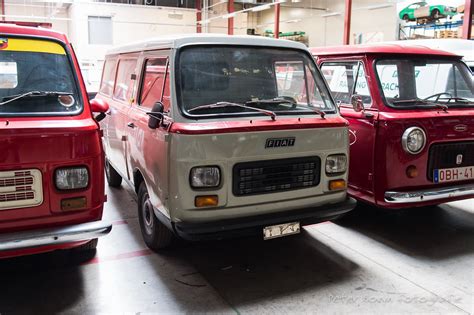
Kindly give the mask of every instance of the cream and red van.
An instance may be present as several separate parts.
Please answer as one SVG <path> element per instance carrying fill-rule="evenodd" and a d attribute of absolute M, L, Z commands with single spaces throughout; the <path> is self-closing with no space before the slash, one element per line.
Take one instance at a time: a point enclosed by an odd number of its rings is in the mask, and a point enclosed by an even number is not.
<path fill-rule="evenodd" d="M 348 155 L 348 124 L 339 114 L 326 85 L 309 52 L 302 44 L 287 41 L 245 36 L 194 35 L 155 39 L 116 48 L 107 53 L 100 90 L 96 99 L 111 107 L 103 123 L 107 178 L 110 186 L 120 186 L 123 179 L 135 188 L 138 198 L 138 208 L 143 237 L 149 247 L 156 250 L 169 245 L 175 236 L 189 240 L 216 239 L 247 234 L 261 234 L 266 239 L 298 233 L 301 226 L 335 218 L 351 210 L 356 202 L 346 196 Z"/>

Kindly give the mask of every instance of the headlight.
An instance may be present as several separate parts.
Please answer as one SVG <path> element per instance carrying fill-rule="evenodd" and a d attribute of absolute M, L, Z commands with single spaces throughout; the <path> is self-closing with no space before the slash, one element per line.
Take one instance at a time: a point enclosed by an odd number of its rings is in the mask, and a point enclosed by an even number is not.
<path fill-rule="evenodd" d="M 402 136 L 402 146 L 404 150 L 408 153 L 412 154 L 416 154 L 422 151 L 425 145 L 426 141 L 426 137 L 425 133 L 421 128 L 417 127 L 411 127 L 406 129 Z"/>
<path fill-rule="evenodd" d="M 190 183 L 193 188 L 205 188 L 216 187 L 220 185 L 220 169 L 215 166 L 209 166 L 207 167 L 195 167 L 191 169 L 190 176 Z"/>
<path fill-rule="evenodd" d="M 74 167 L 72 168 L 63 168 L 55 170 L 55 181 L 57 189 L 61 190 L 65 190 L 82 189 L 87 187 L 89 183 L 89 176 L 87 168 L 83 167 Z"/>
<path fill-rule="evenodd" d="M 347 167 L 347 158 L 345 154 L 338 154 L 336 155 L 331 155 L 327 157 L 325 169 L 327 174 L 333 174 L 342 173 L 346 171 Z"/>

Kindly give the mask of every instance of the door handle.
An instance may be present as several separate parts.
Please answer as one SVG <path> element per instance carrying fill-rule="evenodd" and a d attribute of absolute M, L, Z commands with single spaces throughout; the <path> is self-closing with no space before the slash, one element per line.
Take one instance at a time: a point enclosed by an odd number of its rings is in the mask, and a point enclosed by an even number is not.
<path fill-rule="evenodd" d="M 134 127 L 135 129 L 135 124 L 132 122 L 130 122 L 126 125 L 129 127 L 133 129 Z"/>

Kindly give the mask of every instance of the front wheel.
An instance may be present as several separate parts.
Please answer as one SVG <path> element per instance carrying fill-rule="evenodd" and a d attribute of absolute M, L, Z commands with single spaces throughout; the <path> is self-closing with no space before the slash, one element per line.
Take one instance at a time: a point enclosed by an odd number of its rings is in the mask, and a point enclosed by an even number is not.
<path fill-rule="evenodd" d="M 105 162 L 105 168 L 107 181 L 109 186 L 117 188 L 121 186 L 122 181 L 122 177 L 121 176 L 113 167 L 109 162 L 107 159 Z"/>
<path fill-rule="evenodd" d="M 149 198 L 149 195 L 144 181 L 139 185 L 138 200 L 138 213 L 142 236 L 146 245 L 151 249 L 155 251 L 169 247 L 172 243 L 174 239 L 174 234 L 162 223 L 157 219 L 154 213 L 152 204 Z"/>
<path fill-rule="evenodd" d="M 406 13 L 403 17 L 403 19 L 406 23 L 407 22 L 409 21 L 409 17 Z"/>

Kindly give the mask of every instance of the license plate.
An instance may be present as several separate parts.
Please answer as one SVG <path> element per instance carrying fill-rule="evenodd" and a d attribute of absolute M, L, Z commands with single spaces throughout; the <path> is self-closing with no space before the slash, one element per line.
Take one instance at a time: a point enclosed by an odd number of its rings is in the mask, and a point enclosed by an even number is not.
<path fill-rule="evenodd" d="M 264 240 L 267 240 L 286 236 L 300 233 L 300 223 L 298 222 L 294 222 L 290 223 L 286 223 L 277 225 L 269 226 L 263 228 L 263 234 Z"/>
<path fill-rule="evenodd" d="M 444 169 L 434 169 L 433 179 L 435 183 L 449 182 L 467 180 L 474 179 L 474 166 L 467 166 L 469 167 L 464 167 Z"/>

